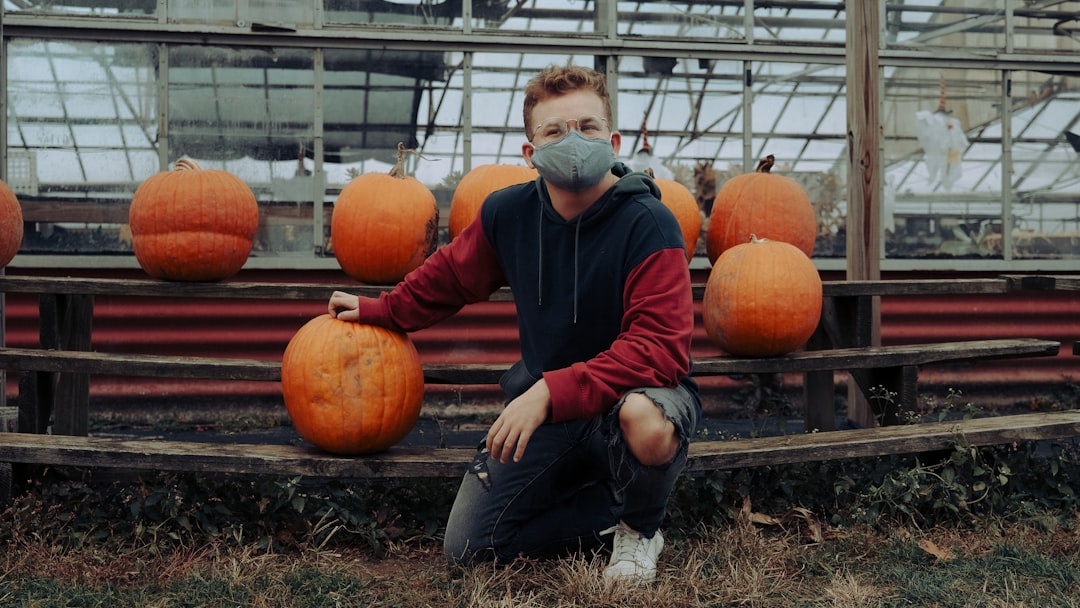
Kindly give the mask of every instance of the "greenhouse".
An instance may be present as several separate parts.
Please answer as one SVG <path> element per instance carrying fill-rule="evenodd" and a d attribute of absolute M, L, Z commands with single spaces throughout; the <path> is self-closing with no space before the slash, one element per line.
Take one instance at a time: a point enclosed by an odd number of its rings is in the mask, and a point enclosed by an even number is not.
<path fill-rule="evenodd" d="M 248 269 L 336 269 L 328 224 L 337 195 L 353 176 L 390 169 L 399 143 L 411 149 L 407 170 L 433 191 L 445 213 L 461 175 L 482 164 L 523 164 L 522 87 L 540 67 L 568 62 L 597 67 L 609 75 L 625 161 L 686 185 L 707 214 L 717 188 L 729 177 L 752 170 L 760 157 L 775 155 L 776 171 L 799 180 L 811 197 L 819 225 L 813 260 L 822 270 L 845 268 L 853 160 L 849 142 L 866 128 L 876 129 L 871 201 L 882 270 L 1053 271 L 1076 268 L 1080 247 L 1080 3 L 1051 0 L 884 0 L 854 6 L 873 11 L 878 30 L 858 35 L 872 52 L 873 72 L 865 81 L 852 81 L 851 2 L 730 0 L 632 2 L 611 0 L 3 0 L 1 176 L 18 195 L 27 224 L 23 244 L 13 266 L 23 268 L 134 268 L 127 208 L 139 183 L 185 156 L 237 175 L 253 189 L 260 207 L 260 228 Z M 874 123 L 852 124 L 849 109 L 854 100 L 873 100 Z"/>

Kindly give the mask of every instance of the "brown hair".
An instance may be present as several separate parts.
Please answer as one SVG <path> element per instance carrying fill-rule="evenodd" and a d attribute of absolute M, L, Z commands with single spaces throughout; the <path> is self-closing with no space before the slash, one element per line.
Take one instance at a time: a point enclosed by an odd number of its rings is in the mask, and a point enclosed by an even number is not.
<path fill-rule="evenodd" d="M 590 90 L 596 93 L 604 103 L 605 117 L 611 126 L 612 120 L 612 113 L 610 99 L 604 75 L 593 69 L 574 65 L 558 66 L 551 65 L 545 68 L 528 82 L 525 88 L 525 96 L 523 108 L 524 125 L 530 141 L 532 132 L 530 122 L 532 111 L 538 103 L 550 97 L 562 95 L 579 90 Z"/>

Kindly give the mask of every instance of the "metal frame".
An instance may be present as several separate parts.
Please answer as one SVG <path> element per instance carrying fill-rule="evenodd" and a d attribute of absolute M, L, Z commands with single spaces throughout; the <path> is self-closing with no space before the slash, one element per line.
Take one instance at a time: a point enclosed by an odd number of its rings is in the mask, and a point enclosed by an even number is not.
<path fill-rule="evenodd" d="M 474 124 L 475 56 L 488 53 L 518 54 L 519 61 L 508 70 L 527 70 L 520 58 L 536 54 L 558 57 L 591 55 L 610 78 L 613 90 L 619 90 L 619 80 L 633 75 L 619 69 L 627 60 L 644 56 L 742 64 L 742 132 L 727 135 L 741 138 L 743 167 L 754 166 L 754 137 L 787 137 L 810 142 L 821 125 L 821 117 L 803 133 L 753 132 L 756 89 L 763 75 L 753 72 L 771 64 L 805 63 L 812 68 L 796 75 L 789 99 L 805 94 L 804 85 L 820 79 L 813 66 L 834 67 L 845 65 L 844 42 L 784 43 L 758 35 L 756 27 L 768 32 L 786 28 L 844 29 L 844 20 L 793 17 L 807 2 L 769 2 L 777 14 L 754 16 L 754 0 L 716 0 L 694 4 L 732 8 L 734 12 L 724 17 L 724 25 L 742 29 L 742 39 L 715 39 L 652 35 L 636 30 L 633 36 L 620 35 L 619 28 L 629 20 L 647 21 L 654 3 L 638 2 L 634 13 L 629 2 L 594 0 L 595 10 L 542 10 L 530 1 L 521 3 L 515 15 L 522 19 L 593 15 L 594 32 L 497 31 L 474 25 L 474 2 L 465 1 L 459 27 L 365 26 L 326 23 L 322 0 L 311 0 L 312 25 L 293 29 L 272 29 L 250 22 L 248 0 L 238 2 L 236 24 L 202 24 L 177 22 L 167 18 L 168 0 L 156 0 L 156 14 L 145 18 L 114 18 L 7 12 L 0 24 L 3 40 L 32 37 L 52 40 L 156 43 L 160 71 L 168 74 L 168 46 L 178 44 L 311 49 L 316 53 L 316 120 L 314 172 L 324 171 L 321 88 L 324 50 L 390 49 L 460 53 L 463 107 L 460 126 L 439 125 L 439 129 L 460 134 L 460 154 L 465 169 L 472 168 L 476 135 L 492 133 L 503 139 L 517 136 L 521 128 L 509 120 L 501 127 L 481 127 Z M 963 68 L 1000 71 L 1004 83 L 1000 98 L 1006 120 L 1011 114 L 1011 75 L 1023 71 L 1080 74 L 1080 65 L 1072 54 L 1035 54 L 1016 51 L 1014 29 L 1016 17 L 1070 15 L 1068 11 L 1053 12 L 1063 2 L 1045 1 L 1021 7 L 1013 0 L 1001 0 L 1003 8 L 986 10 L 948 7 L 915 7 L 922 12 L 968 17 L 945 27 L 906 26 L 920 33 L 901 44 L 881 43 L 878 60 L 882 67 L 934 70 Z M 882 259 L 882 269 L 950 268 L 1063 269 L 1076 265 L 1068 260 L 1014 260 L 1007 252 L 1003 260 L 936 260 Z M 1005 32 L 1003 49 L 996 51 L 915 46 L 963 31 L 989 31 Z M 1011 222 L 1012 132 L 1002 131 L 1002 178 L 1003 218 L 1006 228 Z M 252 267 L 333 267 L 334 259 L 289 258 L 252 259 Z M 68 267 L 82 262 L 71 256 L 20 256 L 18 264 Z M 161 167 L 167 166 L 168 120 L 163 107 L 158 154 Z M 315 206 L 314 235 L 323 233 L 323 193 L 313 188 Z M 666 136 L 687 141 L 696 135 L 687 123 L 686 128 L 665 128 Z M 705 86 L 710 79 L 741 77 L 708 73 L 686 80 Z M 1 176 L 6 172 L 6 127 L 0 132 Z M 91 260 L 87 264 L 133 265 L 112 256 Z M 823 11 L 844 12 L 842 3 L 808 3 Z M 844 92 L 843 78 L 827 77 L 824 84 L 834 81 L 833 100 Z M 159 100 L 167 99 L 168 82 L 159 79 Z M 820 259 L 819 267 L 842 266 L 843 260 Z M 635 128 L 623 128 L 624 144 L 634 140 Z M 1011 252 L 1011 230 L 1005 229 L 1006 251 Z M 878 0 L 882 15 L 893 6 L 884 0 Z M 0 76 L 0 86 L 6 92 L 6 68 Z M 668 93 L 666 87 L 651 92 L 659 98 Z"/>

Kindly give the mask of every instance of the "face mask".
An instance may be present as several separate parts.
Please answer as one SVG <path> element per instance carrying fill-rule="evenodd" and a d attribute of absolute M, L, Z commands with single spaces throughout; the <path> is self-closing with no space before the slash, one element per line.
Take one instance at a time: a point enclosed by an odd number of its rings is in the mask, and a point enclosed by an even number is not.
<path fill-rule="evenodd" d="M 579 192 L 597 184 L 606 176 L 616 161 L 610 140 L 601 138 L 597 139 L 586 138 L 577 131 L 571 131 L 561 139 L 535 147 L 532 162 L 541 177 L 546 181 L 557 187 L 568 191 Z"/>

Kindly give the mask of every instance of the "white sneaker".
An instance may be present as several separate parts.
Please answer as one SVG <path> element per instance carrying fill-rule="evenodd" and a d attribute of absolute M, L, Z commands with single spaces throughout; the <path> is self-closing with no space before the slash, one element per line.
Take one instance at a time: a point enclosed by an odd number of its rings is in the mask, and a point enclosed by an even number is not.
<path fill-rule="evenodd" d="M 652 582 L 656 575 L 657 560 L 664 546 L 664 539 L 658 530 L 652 538 L 646 538 L 640 533 L 621 522 L 609 531 L 614 531 L 613 548 L 610 562 L 604 572 L 605 578 L 645 583 Z"/>

